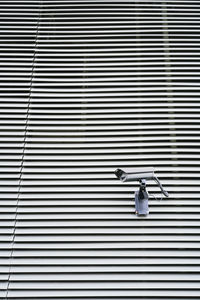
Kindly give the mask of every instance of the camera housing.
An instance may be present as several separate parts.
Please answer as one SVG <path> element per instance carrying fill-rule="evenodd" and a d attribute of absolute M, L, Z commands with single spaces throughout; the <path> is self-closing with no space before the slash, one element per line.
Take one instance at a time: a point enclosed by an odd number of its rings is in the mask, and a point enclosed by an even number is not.
<path fill-rule="evenodd" d="M 126 168 L 124 169 L 117 169 L 115 172 L 115 176 L 116 174 L 117 178 L 124 182 L 131 181 L 136 181 L 142 179 L 152 179 L 154 175 L 154 168 Z"/>
<path fill-rule="evenodd" d="M 157 183 L 165 197 L 169 196 L 168 192 L 163 189 L 162 185 L 157 177 L 154 173 L 154 168 L 151 167 L 147 168 L 134 168 L 116 169 L 115 172 L 115 176 L 123 182 L 139 181 L 140 182 L 140 186 L 139 190 L 135 192 L 135 202 L 136 214 L 139 216 L 147 216 L 149 212 L 148 203 L 149 198 L 148 194 L 146 190 L 146 181 L 149 180 L 153 180 Z"/>

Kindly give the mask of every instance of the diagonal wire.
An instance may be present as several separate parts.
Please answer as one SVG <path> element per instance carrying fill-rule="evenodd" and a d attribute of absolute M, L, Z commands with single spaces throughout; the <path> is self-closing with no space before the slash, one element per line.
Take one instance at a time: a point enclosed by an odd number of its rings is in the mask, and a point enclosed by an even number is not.
<path fill-rule="evenodd" d="M 13 227 L 14 227 L 12 236 L 11 247 L 11 251 L 9 259 L 10 260 L 9 265 L 8 276 L 5 299 L 8 299 L 8 295 L 10 283 L 11 272 L 14 249 L 15 240 L 16 228 L 18 212 L 20 197 L 21 187 L 22 177 L 24 165 L 25 150 L 26 150 L 27 131 L 29 118 L 29 113 L 31 102 L 31 96 L 33 83 L 34 75 L 35 63 L 36 59 L 36 55 L 38 44 L 38 39 L 39 31 L 40 21 L 42 6 L 42 0 L 39 2 L 38 19 L 36 27 L 36 33 L 34 46 L 33 61 L 32 59 L 31 73 L 30 84 L 28 102 L 26 114 L 26 119 L 24 131 L 23 148 L 21 161 L 19 180 L 17 195 L 16 206 L 14 221 Z"/>

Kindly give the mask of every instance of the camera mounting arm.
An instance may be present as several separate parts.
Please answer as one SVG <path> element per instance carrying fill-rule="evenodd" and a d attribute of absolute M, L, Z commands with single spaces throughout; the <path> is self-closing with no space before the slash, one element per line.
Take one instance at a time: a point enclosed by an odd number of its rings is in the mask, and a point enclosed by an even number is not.
<path fill-rule="evenodd" d="M 156 181 L 161 190 L 165 197 L 169 197 L 169 196 L 168 192 L 164 190 L 162 185 L 158 178 L 154 175 L 154 178 L 151 178 L 155 181 Z"/>

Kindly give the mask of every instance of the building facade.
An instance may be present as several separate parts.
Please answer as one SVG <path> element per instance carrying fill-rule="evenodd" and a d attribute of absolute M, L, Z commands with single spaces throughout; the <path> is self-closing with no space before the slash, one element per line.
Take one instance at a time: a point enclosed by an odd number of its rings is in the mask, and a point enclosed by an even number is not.
<path fill-rule="evenodd" d="M 155 300 L 200 299 L 200 260 L 199 243 L 200 239 L 199 154 L 199 123 L 200 35 L 200 1 L 160 0 L 151 1 L 143 0 L 0 0 L 1 28 L 0 40 L 1 46 L 1 103 L 1 170 L 1 255 L 0 262 L 1 279 L 0 299 L 41 300 L 102 299 L 148 299 Z M 156 196 L 150 202 L 150 214 L 146 219 L 135 216 L 133 196 L 139 183 L 121 183 L 113 174 L 117 167 L 155 167 L 158 176 L 169 193 L 170 197 L 161 201 L 159 188 L 151 181 L 148 186 L 150 193 Z"/>

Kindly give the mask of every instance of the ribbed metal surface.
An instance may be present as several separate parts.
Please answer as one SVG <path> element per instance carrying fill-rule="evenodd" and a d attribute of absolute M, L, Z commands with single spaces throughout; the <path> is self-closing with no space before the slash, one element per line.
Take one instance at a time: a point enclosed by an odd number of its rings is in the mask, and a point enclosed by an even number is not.
<path fill-rule="evenodd" d="M 147 299 L 200 299 L 200 288 L 199 215 L 200 211 L 199 192 L 199 126 L 199 97 L 200 1 L 144 1 L 90 0 L 19 1 L 1 1 L 1 72 L 1 150 L 2 156 L 1 177 L 2 194 L 1 207 L 1 272 L 2 284 L 0 297 L 10 299 Z M 119 167 L 141 167 L 154 166 L 161 181 L 170 194 L 169 198 L 160 202 L 152 199 L 149 218 L 136 218 L 132 198 L 138 184 L 120 183 L 114 176 L 114 170 Z M 160 198 L 159 188 L 152 182 L 149 186 L 150 193 Z"/>

